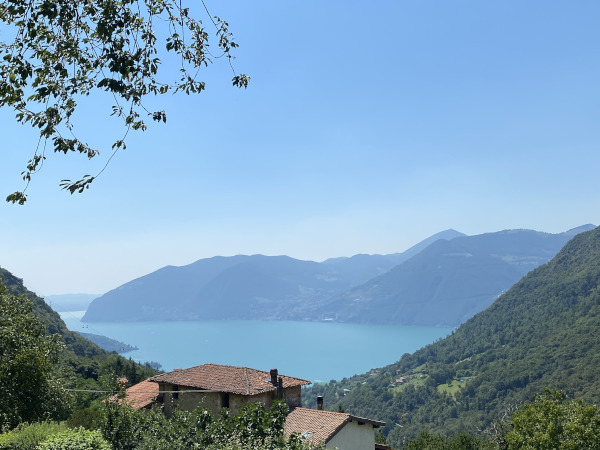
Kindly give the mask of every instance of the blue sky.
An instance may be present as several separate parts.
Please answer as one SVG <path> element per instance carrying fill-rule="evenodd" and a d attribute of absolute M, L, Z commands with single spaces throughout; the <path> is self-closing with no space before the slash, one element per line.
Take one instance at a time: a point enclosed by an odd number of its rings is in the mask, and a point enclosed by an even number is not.
<path fill-rule="evenodd" d="M 360 253 L 390 253 L 402 251 L 434 233 L 451 227 L 469 235 L 517 227 L 557 233 L 585 223 L 600 224 L 599 151 L 600 81 L 600 4 L 596 1 L 390 1 L 366 2 L 327 0 L 246 2 L 225 0 L 208 3 L 212 13 L 228 20 L 240 46 L 236 53 L 235 69 L 253 78 L 247 91 L 231 87 L 231 70 L 218 62 L 203 71 L 208 90 L 196 97 L 170 96 L 158 99 L 169 114 L 167 124 L 152 124 L 146 132 L 130 135 L 127 150 L 119 153 L 86 194 L 73 196 L 59 190 L 59 180 L 97 172 L 109 155 L 110 142 L 121 134 L 102 95 L 84 101 L 76 126 L 87 142 L 104 150 L 97 161 L 51 154 L 42 172 L 33 178 L 26 207 L 0 204 L 0 265 L 23 278 L 28 287 L 43 295 L 84 292 L 100 294 L 165 265 L 182 265 L 209 256 L 259 253 L 317 260 Z M 36 145 L 34 130 L 15 124 L 10 111 L 0 111 L 3 140 L 0 188 L 3 197 L 21 187 L 20 174 Z"/>

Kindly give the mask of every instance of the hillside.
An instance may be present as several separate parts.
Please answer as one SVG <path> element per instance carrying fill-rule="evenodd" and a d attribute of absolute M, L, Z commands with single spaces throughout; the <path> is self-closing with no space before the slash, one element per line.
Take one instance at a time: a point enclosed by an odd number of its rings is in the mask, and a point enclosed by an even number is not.
<path fill-rule="evenodd" d="M 68 330 L 65 324 L 57 313 L 50 308 L 43 299 L 27 289 L 23 284 L 22 280 L 5 269 L 0 268 L 0 281 L 12 295 L 24 295 L 32 300 L 34 314 L 44 323 L 48 334 L 59 334 L 66 347 L 61 355 L 59 364 L 56 368 L 67 387 L 74 388 L 83 387 L 87 389 L 100 389 L 99 376 L 107 374 L 114 374 L 127 377 L 131 383 L 136 383 L 158 372 L 147 365 L 141 365 L 116 354 L 107 352 L 78 333 Z M 77 396 L 72 399 L 74 408 L 87 406 L 92 399 L 98 396 L 98 394 L 86 394 Z"/>
<path fill-rule="evenodd" d="M 306 404 L 310 407 L 316 394 L 324 394 L 326 405 L 335 410 L 340 403 L 347 411 L 366 417 L 376 414 L 388 424 L 385 430 L 393 444 L 399 446 L 404 439 L 414 437 L 423 429 L 450 435 L 462 430 L 476 434 L 501 417 L 506 410 L 527 400 L 545 387 L 556 388 L 591 403 L 600 403 L 600 373 L 597 369 L 600 352 L 600 227 L 574 237 L 550 262 L 532 271 L 489 307 L 466 322 L 451 335 L 410 355 L 406 354 L 398 362 L 377 370 L 324 386 L 315 386 L 304 393 Z"/>
<path fill-rule="evenodd" d="M 46 324 L 48 334 L 52 334 L 57 333 L 61 335 L 62 339 L 65 344 L 68 351 L 78 356 L 90 358 L 101 355 L 106 355 L 105 351 L 87 339 L 84 338 L 78 333 L 68 330 L 66 326 L 58 314 L 41 298 L 34 293 L 25 288 L 21 279 L 15 276 L 5 269 L 0 268 L 0 281 L 8 290 L 12 295 L 25 295 L 33 300 L 34 314 Z"/>

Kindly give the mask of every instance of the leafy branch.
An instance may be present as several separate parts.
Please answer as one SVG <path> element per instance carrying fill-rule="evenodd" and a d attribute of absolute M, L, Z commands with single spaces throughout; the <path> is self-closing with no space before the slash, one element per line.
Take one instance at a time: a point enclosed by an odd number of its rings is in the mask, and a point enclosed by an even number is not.
<path fill-rule="evenodd" d="M 9 41 L 0 41 L 0 107 L 12 108 L 17 122 L 30 125 L 38 131 L 41 142 L 51 141 L 55 153 L 78 153 L 92 159 L 101 153 L 76 136 L 72 120 L 78 105 L 77 100 L 97 90 L 108 92 L 114 100 L 112 115 L 122 119 L 124 134 L 113 142 L 111 160 L 117 150 L 125 147 L 125 140 L 130 130 L 147 130 L 146 117 L 157 122 L 167 122 L 165 110 L 153 111 L 146 109 L 143 101 L 149 95 L 160 95 L 182 91 L 187 94 L 196 94 L 205 90 L 205 83 L 198 79 L 199 69 L 217 58 L 226 58 L 233 72 L 232 86 L 247 88 L 251 77 L 235 73 L 232 52 L 238 46 L 229 30 L 229 24 L 217 17 L 212 17 L 203 0 L 204 9 L 215 29 L 215 38 L 219 52 L 211 53 L 209 33 L 204 28 L 201 20 L 192 18 L 179 0 L 0 0 L 0 23 L 8 27 L 2 30 L 13 38 Z M 38 154 L 39 143 L 22 176 L 26 187 L 6 197 L 8 202 L 24 204 L 28 198 L 25 193 L 33 174 L 40 170 L 46 157 L 44 153 Z M 158 55 L 161 45 L 168 52 L 178 55 L 180 62 L 179 79 L 168 82 L 159 77 L 161 61 Z M 86 175 L 76 181 L 62 180 L 60 186 L 71 193 L 82 193 L 105 170 L 106 164 L 97 175 Z M 166 38 L 157 37 L 157 29 L 164 30 Z"/>

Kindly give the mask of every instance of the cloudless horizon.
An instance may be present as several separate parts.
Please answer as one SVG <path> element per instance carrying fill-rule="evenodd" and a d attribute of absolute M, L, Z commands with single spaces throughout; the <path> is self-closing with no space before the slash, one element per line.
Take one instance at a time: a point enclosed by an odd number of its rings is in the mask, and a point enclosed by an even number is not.
<path fill-rule="evenodd" d="M 240 254 L 284 255 L 315 261 L 361 253 L 397 253 L 448 227 L 469 235 L 522 227 L 556 234 L 587 223 L 600 224 L 600 192 L 597 173 L 600 166 L 600 29 L 597 25 L 600 3 L 593 1 L 476 2 L 472 0 L 407 2 L 386 0 L 372 4 L 354 1 L 252 2 L 226 0 L 207 3 L 212 13 L 228 21 L 237 41 L 235 69 L 252 77 L 248 90 L 232 88 L 230 67 L 220 61 L 201 71 L 207 90 L 196 96 L 168 95 L 150 101 L 167 112 L 167 124 L 151 124 L 146 132 L 129 134 L 126 150 L 117 153 L 106 170 L 84 194 L 72 196 L 58 188 L 61 179 L 97 173 L 110 155 L 110 142 L 122 134 L 121 125 L 109 116 L 111 103 L 100 94 L 85 100 L 75 128 L 84 141 L 102 150 L 98 160 L 50 153 L 42 171 L 32 178 L 25 207 L 0 202 L 0 265 L 23 279 L 28 288 L 40 294 L 102 293 L 167 265 L 185 265 L 202 258 Z M 15 123 L 12 111 L 0 110 L 3 156 L 0 172 L 0 198 L 23 188 L 21 175 L 38 142 L 35 130 Z M 190 11 L 204 18 L 195 4 Z"/>

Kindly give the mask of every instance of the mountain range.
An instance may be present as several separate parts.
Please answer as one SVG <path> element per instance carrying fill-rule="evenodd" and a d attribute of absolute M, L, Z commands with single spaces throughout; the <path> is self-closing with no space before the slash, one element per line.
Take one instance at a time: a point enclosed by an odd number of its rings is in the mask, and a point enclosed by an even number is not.
<path fill-rule="evenodd" d="M 490 305 L 494 299 L 532 269 L 550 260 L 572 236 L 595 227 L 586 225 L 563 233 L 551 234 L 528 230 L 511 230 L 474 236 L 467 236 L 454 230 L 448 230 L 434 235 L 402 253 L 383 255 L 358 255 L 348 258 L 329 259 L 323 262 L 303 261 L 284 256 L 242 255 L 202 259 L 182 267 L 168 266 L 127 283 L 93 300 L 82 320 L 86 322 L 259 319 L 264 320 L 328 320 L 375 324 L 423 325 L 453 327 Z"/>
<path fill-rule="evenodd" d="M 314 407 L 316 395 L 323 395 L 330 410 L 344 409 L 364 417 L 376 416 L 387 423 L 385 431 L 391 444 L 397 447 L 423 430 L 448 435 L 465 432 L 475 435 L 499 429 L 491 426 L 507 417 L 523 402 L 533 400 L 535 394 L 543 392 L 545 388 L 560 389 L 568 395 L 593 404 L 600 402 L 600 372 L 597 365 L 600 352 L 600 227 L 574 237 L 550 262 L 533 270 L 487 308 L 464 323 L 452 334 L 411 354 L 406 354 L 397 362 L 370 372 L 325 385 L 316 385 L 304 392 L 305 406 Z"/>

